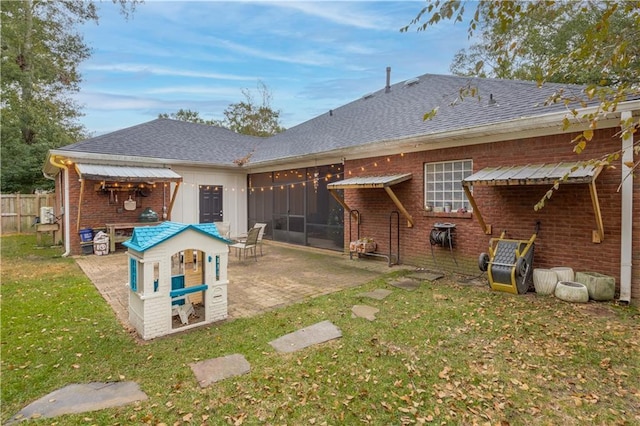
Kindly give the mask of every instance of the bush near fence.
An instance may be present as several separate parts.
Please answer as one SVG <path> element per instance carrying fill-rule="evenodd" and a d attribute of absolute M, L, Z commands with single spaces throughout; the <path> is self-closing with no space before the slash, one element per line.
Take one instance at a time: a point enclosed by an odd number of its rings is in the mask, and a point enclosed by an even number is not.
<path fill-rule="evenodd" d="M 25 233 L 36 233 L 35 221 L 40 214 L 40 207 L 53 207 L 56 198 L 54 193 L 47 193 L 43 194 L 0 194 L 0 201 L 1 223 L 0 234 Z"/>

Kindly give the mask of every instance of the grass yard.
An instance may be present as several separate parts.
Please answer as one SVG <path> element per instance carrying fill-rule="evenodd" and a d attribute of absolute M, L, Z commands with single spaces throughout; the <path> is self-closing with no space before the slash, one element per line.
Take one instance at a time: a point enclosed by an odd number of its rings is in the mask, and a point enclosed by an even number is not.
<path fill-rule="evenodd" d="M 607 303 L 572 304 L 533 294 L 517 296 L 492 291 L 486 286 L 461 285 L 448 278 L 424 283 L 413 292 L 393 288 L 387 284 L 399 271 L 361 286 L 247 319 L 220 323 L 141 344 L 118 323 L 112 311 L 71 258 L 60 258 L 60 248 L 35 249 L 35 236 L 2 237 L 1 336 L 2 424 L 26 405 L 52 391 L 72 383 L 130 380 L 139 383 L 149 400 L 136 405 L 36 421 L 32 424 L 83 425 L 165 424 L 170 425 L 229 424 L 233 425 L 452 424 L 531 425 L 640 424 L 640 314 L 638 309 Z M 328 319 L 342 330 L 343 338 L 292 354 L 278 354 L 267 343 L 283 334 Z M 200 389 L 188 365 L 192 362 L 236 353 L 243 354 L 251 365 L 251 373 Z M 350 308 L 359 303 L 380 308 L 376 321 L 352 317 Z M 383 301 L 359 298 L 357 294 L 378 288 L 395 290 Z"/>

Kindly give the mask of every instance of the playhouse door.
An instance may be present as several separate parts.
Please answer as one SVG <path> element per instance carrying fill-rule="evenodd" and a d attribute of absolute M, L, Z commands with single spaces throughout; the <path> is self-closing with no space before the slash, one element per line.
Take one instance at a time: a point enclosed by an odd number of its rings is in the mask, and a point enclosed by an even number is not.
<path fill-rule="evenodd" d="M 199 223 L 212 223 L 218 221 L 223 221 L 223 186 L 201 186 L 199 194 L 199 209 L 200 213 L 199 218 Z"/>
<path fill-rule="evenodd" d="M 171 290 L 183 289 L 185 286 L 185 277 L 186 276 L 182 275 L 171 276 Z M 184 305 L 185 301 L 183 300 L 179 300 L 172 302 L 172 305 Z"/>

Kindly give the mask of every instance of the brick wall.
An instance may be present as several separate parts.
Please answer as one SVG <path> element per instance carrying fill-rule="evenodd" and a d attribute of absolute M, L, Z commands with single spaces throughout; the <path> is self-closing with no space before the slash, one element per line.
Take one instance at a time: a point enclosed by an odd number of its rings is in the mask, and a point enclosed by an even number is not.
<path fill-rule="evenodd" d="M 100 184 L 100 181 L 85 180 L 81 206 L 79 205 L 80 201 L 81 184 L 74 168 L 69 167 L 69 206 L 67 206 L 67 213 L 70 219 L 70 246 L 72 255 L 81 254 L 81 241 L 79 233 L 80 229 L 90 228 L 96 230 L 104 229 L 106 223 L 119 223 L 138 222 L 138 218 L 145 208 L 150 207 L 157 213 L 161 221 L 163 204 L 168 206 L 170 199 L 170 187 L 165 187 L 163 183 L 158 183 L 155 187 L 151 188 L 148 197 L 131 197 L 138 202 L 136 210 L 130 211 L 124 210 L 124 201 L 128 199 L 129 195 L 134 195 L 133 191 L 117 192 L 118 202 L 110 201 L 110 192 L 96 191 L 95 187 Z M 63 192 L 56 186 L 56 192 L 62 194 Z M 78 213 L 81 217 L 78 223 Z"/>
<path fill-rule="evenodd" d="M 479 253 L 487 251 L 490 237 L 499 237 L 501 230 L 507 230 L 507 238 L 528 240 L 532 235 L 536 221 L 540 221 L 541 227 L 536 240 L 534 267 L 570 266 L 576 271 L 594 271 L 614 276 L 619 287 L 620 271 L 621 197 L 618 190 L 621 180 L 620 161 L 613 162 L 616 168 L 603 170 L 596 183 L 604 227 L 604 241 L 599 244 L 592 243 L 592 233 L 597 227 L 588 185 L 584 184 L 564 184 L 552 197 L 541 211 L 535 211 L 534 206 L 550 187 L 545 185 L 496 187 L 475 186 L 473 192 L 485 222 L 492 225 L 493 235 L 485 235 L 474 216 L 467 214 L 428 213 L 424 211 L 424 163 L 430 162 L 472 159 L 474 173 L 486 167 L 579 161 L 598 157 L 620 149 L 620 142 L 615 129 L 598 131 L 584 153 L 579 156 L 572 152 L 571 135 L 558 135 L 549 137 L 514 140 L 489 144 L 346 161 L 345 166 L 345 177 L 380 175 L 411 172 L 413 179 L 396 185 L 391 188 L 414 219 L 414 228 L 407 227 L 405 218 L 400 215 L 400 256 L 403 263 L 424 267 L 433 266 L 428 235 L 435 222 L 451 222 L 456 224 L 454 240 L 454 253 L 465 272 L 480 273 L 476 266 Z M 383 189 L 345 189 L 346 204 L 361 213 L 360 236 L 372 237 L 377 241 L 381 252 L 387 253 L 389 249 L 389 213 L 397 208 Z M 636 178 L 634 185 L 632 298 L 635 305 L 640 304 L 640 191 L 640 182 Z M 349 220 L 345 217 L 345 243 L 349 241 Z M 356 238 L 356 223 L 352 220 L 351 240 Z M 446 255 L 441 247 L 436 247 L 437 254 Z"/>

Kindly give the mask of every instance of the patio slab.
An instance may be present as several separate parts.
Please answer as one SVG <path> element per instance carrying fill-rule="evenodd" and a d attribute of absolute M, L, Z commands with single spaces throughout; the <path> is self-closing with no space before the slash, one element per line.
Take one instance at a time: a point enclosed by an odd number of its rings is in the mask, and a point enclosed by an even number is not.
<path fill-rule="evenodd" d="M 348 255 L 338 252 L 265 241 L 264 246 L 264 256 L 258 256 L 257 263 L 254 259 L 240 260 L 233 255 L 229 255 L 228 272 L 228 319 L 245 318 L 322 295 L 329 294 L 348 288 L 361 285 L 386 273 L 405 267 L 401 265 L 389 268 L 385 262 L 371 261 L 366 262 L 350 260 Z M 91 255 L 75 257 L 77 263 L 110 305 L 125 328 L 133 332 L 128 319 L 127 255 L 124 250 L 103 256 Z"/>

